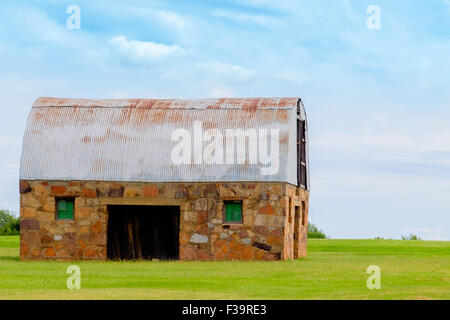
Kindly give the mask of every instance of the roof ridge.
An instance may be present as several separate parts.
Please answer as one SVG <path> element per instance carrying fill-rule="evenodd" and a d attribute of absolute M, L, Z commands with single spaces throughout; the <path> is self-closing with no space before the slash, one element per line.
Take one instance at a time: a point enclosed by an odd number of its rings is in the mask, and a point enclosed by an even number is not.
<path fill-rule="evenodd" d="M 218 98 L 182 99 L 87 99 L 74 99 L 50 97 L 40 97 L 33 103 L 33 108 L 52 107 L 107 108 L 136 108 L 159 109 L 251 109 L 275 109 L 295 108 L 300 98 L 296 97 L 240 97 Z"/>

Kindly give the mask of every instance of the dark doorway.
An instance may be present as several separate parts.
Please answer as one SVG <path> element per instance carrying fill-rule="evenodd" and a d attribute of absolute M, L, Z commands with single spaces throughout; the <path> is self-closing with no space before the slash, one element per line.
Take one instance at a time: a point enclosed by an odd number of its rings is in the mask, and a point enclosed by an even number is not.
<path fill-rule="evenodd" d="M 129 259 L 146 259 L 179 260 L 179 226 L 180 208 L 177 206 L 131 206 L 113 205 L 108 207 L 107 252 L 108 259 L 116 260 Z"/>
<path fill-rule="evenodd" d="M 295 206 L 294 226 L 294 253 L 293 257 L 296 259 L 299 258 L 299 250 L 300 232 L 300 225 L 301 213 L 301 209 L 299 206 Z"/>

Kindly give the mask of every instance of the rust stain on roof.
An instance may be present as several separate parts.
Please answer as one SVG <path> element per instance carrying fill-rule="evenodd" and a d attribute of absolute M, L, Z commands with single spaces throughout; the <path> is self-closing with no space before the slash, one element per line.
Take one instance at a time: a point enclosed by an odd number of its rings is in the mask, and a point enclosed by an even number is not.
<path fill-rule="evenodd" d="M 106 99 L 102 100 L 98 99 L 77 99 L 57 98 L 41 97 L 36 100 L 33 107 L 37 108 L 42 107 L 62 107 L 85 108 L 131 108 L 154 109 L 242 109 L 246 110 L 269 109 L 275 109 L 296 108 L 299 98 L 292 97 L 286 98 L 237 98 L 183 99 Z"/>
<path fill-rule="evenodd" d="M 120 99 L 106 100 L 84 99 L 38 98 L 32 108 L 24 137 L 20 176 L 29 179 L 129 181 L 260 181 L 295 181 L 297 168 L 293 160 L 296 154 L 295 136 L 296 132 L 297 107 L 303 108 L 300 98 L 231 98 L 209 99 Z M 183 128 L 192 133 L 195 121 L 200 121 L 203 133 L 210 129 L 217 129 L 223 134 L 222 141 L 226 146 L 224 131 L 228 129 L 278 129 L 280 136 L 280 169 L 276 175 L 269 177 L 260 176 L 259 169 L 262 164 L 252 165 L 247 162 L 238 166 L 231 166 L 224 164 L 174 166 L 170 159 L 172 148 L 175 143 L 171 139 L 174 129 Z"/>

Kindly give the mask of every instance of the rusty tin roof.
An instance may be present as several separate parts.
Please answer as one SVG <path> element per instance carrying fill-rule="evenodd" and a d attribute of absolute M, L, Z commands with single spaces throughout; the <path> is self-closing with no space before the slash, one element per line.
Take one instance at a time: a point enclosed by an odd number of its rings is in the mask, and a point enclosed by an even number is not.
<path fill-rule="evenodd" d="M 48 98 L 38 98 L 31 109 L 24 136 L 20 168 L 20 178 L 31 180 L 77 180 L 102 181 L 171 182 L 180 181 L 189 182 L 212 181 L 281 181 L 296 184 L 296 130 L 297 108 L 300 108 L 301 118 L 307 119 L 300 98 L 231 98 L 209 99 L 137 99 L 109 100 Z M 279 129 L 279 169 L 275 175 L 261 175 L 261 164 L 174 164 L 170 156 L 175 143 L 171 139 L 174 130 L 183 128 L 192 133 L 194 121 L 201 121 L 203 132 L 209 129 L 218 129 L 222 132 L 227 129 Z"/>

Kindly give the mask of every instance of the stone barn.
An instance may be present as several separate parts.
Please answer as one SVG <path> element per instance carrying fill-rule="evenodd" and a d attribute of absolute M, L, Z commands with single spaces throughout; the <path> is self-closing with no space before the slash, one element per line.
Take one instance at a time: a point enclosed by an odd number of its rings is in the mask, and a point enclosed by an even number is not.
<path fill-rule="evenodd" d="M 120 260 L 124 259 L 175 260 L 282 260 L 306 257 L 309 187 L 307 118 L 300 98 L 269 98 L 171 99 L 90 100 L 85 99 L 38 98 L 32 107 L 24 134 L 20 168 L 20 211 L 21 217 L 20 256 L 22 260 L 46 259 L 59 260 Z"/>

